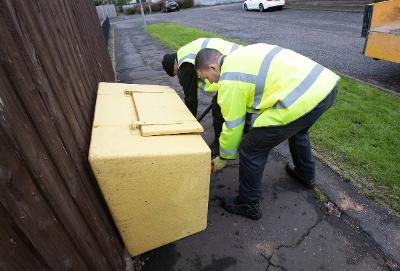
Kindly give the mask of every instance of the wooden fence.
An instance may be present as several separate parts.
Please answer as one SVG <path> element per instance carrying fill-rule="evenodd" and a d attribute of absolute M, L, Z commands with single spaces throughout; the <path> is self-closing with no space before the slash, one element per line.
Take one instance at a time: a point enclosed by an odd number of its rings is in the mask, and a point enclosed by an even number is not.
<path fill-rule="evenodd" d="M 111 270 L 123 270 L 125 266 L 123 258 L 123 245 L 89 167 L 87 156 L 98 81 L 114 81 L 114 73 L 106 48 L 93 0 L 0 0 L 0 270 L 88 270 L 92 271 Z"/>

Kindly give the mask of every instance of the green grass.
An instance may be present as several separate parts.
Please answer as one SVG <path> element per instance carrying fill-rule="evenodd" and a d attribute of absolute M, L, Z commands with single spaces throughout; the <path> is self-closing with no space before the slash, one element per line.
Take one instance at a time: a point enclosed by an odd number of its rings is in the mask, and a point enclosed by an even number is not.
<path fill-rule="evenodd" d="M 158 40 L 162 44 L 170 49 L 177 50 L 184 45 L 198 38 L 221 38 L 225 40 L 234 42 L 233 40 L 214 34 L 209 33 L 195 28 L 188 27 L 181 25 L 173 23 L 159 23 L 146 26 L 145 31 Z M 234 41 L 237 43 L 242 44 L 241 42 Z"/>
<path fill-rule="evenodd" d="M 328 199 L 326 195 L 322 193 L 322 191 L 316 187 L 315 186 L 314 191 L 315 195 L 318 200 L 323 203 L 327 203 L 328 201 Z"/>
<path fill-rule="evenodd" d="M 323 158 L 337 167 L 344 177 L 349 180 L 368 196 L 379 200 L 391 206 L 395 211 L 400 212 L 400 104 L 399 98 L 392 96 L 363 83 L 342 76 L 338 86 L 338 95 L 335 105 L 327 112 L 321 118 L 311 129 L 311 136 L 314 147 Z"/>
<path fill-rule="evenodd" d="M 311 129 L 311 139 L 318 156 L 335 168 L 343 177 L 354 185 L 367 196 L 389 206 L 398 213 L 400 212 L 400 99 L 395 96 L 385 93 L 369 85 L 343 76 L 338 85 L 338 94 L 336 102 L 332 108 L 322 116 Z M 221 37 L 201 30 L 172 23 L 159 23 L 147 26 L 146 31 L 164 45 L 175 50 L 193 40 L 202 37 Z"/>

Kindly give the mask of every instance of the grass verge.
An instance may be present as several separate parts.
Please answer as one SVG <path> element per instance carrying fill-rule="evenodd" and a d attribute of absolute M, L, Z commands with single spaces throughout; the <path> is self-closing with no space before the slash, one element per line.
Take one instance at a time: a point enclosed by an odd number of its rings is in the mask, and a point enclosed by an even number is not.
<path fill-rule="evenodd" d="M 319 157 L 337 170 L 345 180 L 349 181 L 368 197 L 376 200 L 392 208 L 396 213 L 400 215 L 400 153 L 398 149 L 400 145 L 400 99 L 395 96 L 385 93 L 367 84 L 343 76 L 338 85 L 338 94 L 336 103 L 312 128 L 310 133 L 314 148 Z M 223 37 L 200 30 L 173 23 L 158 23 L 147 26 L 145 30 L 165 46 L 175 50 L 195 39 L 202 37 Z"/>
<path fill-rule="evenodd" d="M 149 33 L 153 37 L 158 40 L 161 44 L 173 50 L 177 50 L 184 45 L 198 38 L 222 38 L 225 40 L 242 44 L 244 44 L 218 35 L 203 31 L 199 29 L 188 27 L 181 25 L 173 23 L 158 23 L 156 24 L 152 24 L 145 27 L 145 31 Z"/>

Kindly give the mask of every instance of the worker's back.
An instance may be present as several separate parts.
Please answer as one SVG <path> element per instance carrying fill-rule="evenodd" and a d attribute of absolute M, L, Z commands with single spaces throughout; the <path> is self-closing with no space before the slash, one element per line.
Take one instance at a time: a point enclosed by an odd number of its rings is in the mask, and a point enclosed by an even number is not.
<path fill-rule="evenodd" d="M 217 38 L 199 38 L 191 42 L 180 48 L 177 52 L 178 64 L 180 65 L 185 62 L 190 63 L 194 65 L 196 54 L 202 49 L 206 48 L 210 48 L 215 49 L 221 52 L 222 54 L 227 55 L 231 53 L 242 46 L 240 45 Z"/>
<path fill-rule="evenodd" d="M 324 99 L 337 83 L 339 77 L 328 69 L 308 58 L 291 50 L 268 44 L 254 44 L 239 49 L 226 57 L 222 66 L 221 74 L 219 82 L 220 86 L 219 101 L 223 102 L 226 96 L 233 96 L 229 91 L 239 88 L 245 96 L 246 101 L 247 111 L 255 113 L 254 120 L 255 118 L 254 126 L 282 125 L 290 122 L 298 118 L 306 113 L 316 106 L 320 101 Z"/>
<path fill-rule="evenodd" d="M 185 63 L 189 63 L 194 65 L 196 56 L 198 52 L 202 49 L 206 48 L 210 48 L 215 49 L 221 52 L 222 54 L 227 55 L 242 47 L 241 45 L 240 45 L 217 38 L 199 38 L 189 43 L 182 47 L 177 51 L 177 58 L 179 66 Z M 218 86 L 215 84 L 211 84 L 206 80 L 199 78 L 198 82 L 198 86 L 199 90 L 209 92 L 213 92 L 217 91 Z"/>

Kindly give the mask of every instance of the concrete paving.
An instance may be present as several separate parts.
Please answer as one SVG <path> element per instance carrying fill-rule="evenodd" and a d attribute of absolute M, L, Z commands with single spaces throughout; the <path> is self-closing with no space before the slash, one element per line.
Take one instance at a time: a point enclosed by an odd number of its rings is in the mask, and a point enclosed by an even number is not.
<path fill-rule="evenodd" d="M 400 267 L 394 260 L 396 252 L 385 250 L 385 243 L 379 244 L 362 231 L 345 216 L 339 217 L 328 212 L 323 203 L 317 199 L 314 192 L 305 189 L 297 182 L 285 173 L 284 166 L 288 158 L 286 145 L 281 145 L 271 156 L 265 170 L 263 187 L 265 199 L 262 204 L 264 216 L 260 221 L 253 221 L 227 213 L 220 207 L 218 197 L 235 194 L 238 186 L 238 161 L 231 162 L 228 168 L 211 176 L 208 228 L 202 232 L 149 252 L 136 259 L 145 263 L 140 269 L 145 271 L 166 270 L 164 271 L 192 270 L 209 271 L 232 270 L 382 270 L 396 270 Z M 115 48 L 118 81 L 130 83 L 159 84 L 172 86 L 182 96 L 181 88 L 176 78 L 171 78 L 164 73 L 160 62 L 163 54 L 169 51 L 145 33 L 139 24 L 132 24 L 129 20 L 115 24 L 116 32 Z M 338 176 L 322 164 L 318 162 L 318 183 L 326 185 L 328 193 L 332 186 L 339 190 L 344 188 L 332 185 L 340 180 Z M 211 141 L 213 136 L 210 113 L 202 122 L 205 129 L 204 137 L 207 142 Z M 199 98 L 200 112 L 210 103 L 210 96 L 201 94 Z M 391 218 L 378 225 L 397 225 Z M 396 241 L 396 236 L 388 234 L 381 227 L 379 234 L 387 235 Z M 356 193 L 347 186 L 347 194 Z M 369 206 L 363 205 L 363 210 L 369 210 Z M 369 203 L 360 196 L 365 204 Z"/>
<path fill-rule="evenodd" d="M 390 62 L 373 60 L 362 55 L 365 39 L 360 37 L 363 20 L 363 14 L 359 13 L 288 9 L 281 11 L 267 12 L 263 13 L 255 12 L 246 12 L 241 9 L 241 4 L 233 4 L 229 5 L 190 9 L 166 14 L 162 13 L 155 13 L 146 17 L 149 23 L 164 21 L 174 22 L 198 28 L 230 38 L 248 43 L 254 43 L 263 42 L 277 45 L 294 50 L 311 58 L 327 67 L 339 72 L 395 91 L 400 92 L 400 65 Z M 132 18 L 132 22 L 141 23 L 140 16 L 135 15 L 128 18 Z"/>

